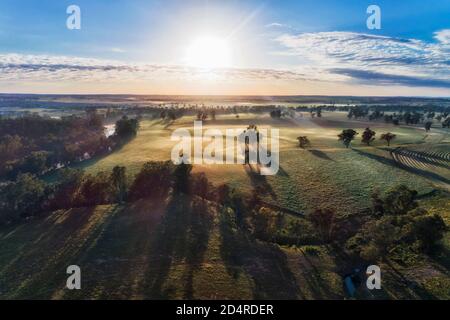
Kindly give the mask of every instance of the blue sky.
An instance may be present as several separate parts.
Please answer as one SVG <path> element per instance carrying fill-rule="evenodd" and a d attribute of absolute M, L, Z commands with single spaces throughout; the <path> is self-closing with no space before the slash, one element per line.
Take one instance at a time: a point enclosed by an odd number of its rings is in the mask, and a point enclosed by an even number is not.
<path fill-rule="evenodd" d="M 4 74 L 0 78 L 0 91 L 5 92 L 131 93 L 256 94 L 345 94 L 394 95 L 450 95 L 450 0 L 421 1 L 417 0 L 277 1 L 211 1 L 77 0 L 1 0 L 0 5 L 0 66 Z M 220 61 L 213 61 L 218 70 L 203 70 L 196 65 L 191 67 L 184 51 L 204 35 L 219 41 L 225 38 L 232 52 L 231 65 L 220 65 Z M 382 13 L 382 30 L 368 30 L 366 26 L 366 8 L 372 4 L 379 5 Z M 76 3 L 81 9 L 82 30 L 67 30 L 66 25 L 66 7 Z M 204 48 L 213 55 L 215 50 Z M 205 46 L 214 42 L 200 42 Z"/>

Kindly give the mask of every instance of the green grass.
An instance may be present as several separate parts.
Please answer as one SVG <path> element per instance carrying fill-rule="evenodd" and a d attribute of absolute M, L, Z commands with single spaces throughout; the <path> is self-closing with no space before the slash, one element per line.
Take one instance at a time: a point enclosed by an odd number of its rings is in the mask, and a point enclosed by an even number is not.
<path fill-rule="evenodd" d="M 18 226 L 0 229 L 0 239 L 2 246 L 0 253 L 0 299 L 239 299 L 266 298 L 277 299 L 326 298 L 343 298 L 341 284 L 333 262 L 326 250 L 317 257 L 306 257 L 300 250 L 280 247 L 251 239 L 236 229 L 231 213 L 218 208 L 214 205 L 197 199 L 191 200 L 185 196 L 167 204 L 155 206 L 152 201 L 142 201 L 124 206 L 102 206 L 59 211 Z M 65 290 L 66 268 L 72 264 L 80 265 L 82 272 L 82 290 Z M 192 209 L 195 202 L 198 209 Z"/>
<path fill-rule="evenodd" d="M 185 298 L 196 299 L 341 299 L 345 297 L 341 276 L 349 263 L 328 246 L 284 247 L 252 239 L 236 228 L 231 213 L 208 202 L 202 203 L 182 197 L 169 203 L 146 200 L 121 206 L 110 205 L 59 211 L 13 226 L 0 228 L 0 299 L 181 299 Z M 442 191 L 425 196 L 439 187 L 429 177 L 402 169 L 394 163 L 386 146 L 378 140 L 370 147 L 361 145 L 359 136 L 353 143 L 353 148 L 346 149 L 335 137 L 343 128 L 354 128 L 361 132 L 368 124 L 349 120 L 341 113 L 324 113 L 324 118 L 311 121 L 308 116 L 297 120 L 274 120 L 266 116 L 243 114 L 237 119 L 231 115 L 207 122 L 204 126 L 222 129 L 246 126 L 252 122 L 261 127 L 278 127 L 281 135 L 280 171 L 277 176 L 262 177 L 251 173 L 241 165 L 197 165 L 193 172 L 204 171 L 214 184 L 227 183 L 245 192 L 256 186 L 263 186 L 261 196 L 267 201 L 298 211 L 307 211 L 322 207 L 334 208 L 341 216 L 357 214 L 370 205 L 370 194 L 376 189 L 383 191 L 401 183 L 419 191 L 421 205 L 431 213 L 439 213 L 449 225 L 450 214 L 448 193 Z M 383 290 L 374 296 L 378 298 L 449 298 L 448 256 L 450 240 L 448 232 L 443 242 L 445 249 L 441 256 L 419 259 L 416 266 L 383 265 Z M 155 120 L 143 120 L 137 137 L 122 148 L 103 158 L 83 163 L 82 167 L 89 173 L 110 170 L 117 165 L 126 166 L 130 175 L 136 174 L 145 162 L 153 160 L 168 160 L 173 144 L 169 137 L 174 129 L 192 126 L 193 117 L 184 117 L 172 123 Z M 380 123 L 370 125 L 378 134 L 389 131 L 399 136 L 392 147 L 424 145 L 439 142 L 439 148 L 449 149 L 440 130 L 427 136 L 422 129 L 398 127 Z M 73 263 L 82 267 L 82 291 L 69 291 L 64 289 L 67 276 L 64 270 Z M 298 149 L 296 137 L 300 135 L 307 135 L 313 144 L 309 150 Z M 373 293 L 366 292 L 362 297 L 371 298 Z"/>
<path fill-rule="evenodd" d="M 210 180 L 216 184 L 226 183 L 245 192 L 251 190 L 254 186 L 262 184 L 267 187 L 266 200 L 278 203 L 297 211 L 310 210 L 319 207 L 334 207 L 341 214 L 350 214 L 358 212 L 369 205 L 370 193 L 377 188 L 383 191 L 402 183 L 422 193 L 430 192 L 435 186 L 428 178 L 400 169 L 393 161 L 384 143 L 377 139 L 370 148 L 361 144 L 359 135 L 352 145 L 354 149 L 346 149 L 337 139 L 337 135 L 343 128 L 354 128 L 361 133 L 368 124 L 357 121 L 349 121 L 343 113 L 325 113 L 323 118 L 311 120 L 306 114 L 302 120 L 275 120 L 265 115 L 242 114 L 238 120 L 231 115 L 218 116 L 218 120 L 206 122 L 203 128 L 245 128 L 249 123 L 254 123 L 263 128 L 275 127 L 280 129 L 280 159 L 281 169 L 277 176 L 259 177 L 248 173 L 242 165 L 195 165 L 194 172 L 206 172 Z M 159 120 L 145 120 L 141 122 L 141 128 L 137 137 L 118 151 L 98 161 L 87 162 L 84 166 L 87 172 L 95 172 L 112 169 L 116 165 L 125 165 L 132 176 L 138 172 L 144 162 L 154 160 L 169 160 L 171 150 L 175 143 L 169 140 L 171 133 L 178 127 L 192 128 L 194 117 L 184 117 L 171 123 L 166 123 Z M 373 123 L 371 127 L 379 134 L 389 131 L 398 135 L 392 147 L 408 144 L 421 144 L 428 139 L 422 129 L 398 127 L 382 123 Z M 302 150 L 298 148 L 296 138 L 300 135 L 307 135 L 312 143 L 310 150 Z M 433 135 L 442 136 L 438 132 Z"/>

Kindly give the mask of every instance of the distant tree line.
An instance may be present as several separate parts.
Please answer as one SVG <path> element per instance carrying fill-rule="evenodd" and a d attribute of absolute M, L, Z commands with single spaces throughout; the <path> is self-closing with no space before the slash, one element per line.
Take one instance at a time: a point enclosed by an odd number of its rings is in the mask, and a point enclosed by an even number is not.
<path fill-rule="evenodd" d="M 350 108 L 347 115 L 349 119 L 355 118 L 353 119 L 365 118 L 371 121 L 382 120 L 387 123 L 391 123 L 397 125 L 403 123 L 407 125 L 413 125 L 424 124 L 426 131 L 430 130 L 434 120 L 441 123 L 442 128 L 450 128 L 450 107 L 431 108 L 417 107 L 411 106 L 398 108 L 377 106 L 378 107 L 370 106 L 355 106 Z"/>

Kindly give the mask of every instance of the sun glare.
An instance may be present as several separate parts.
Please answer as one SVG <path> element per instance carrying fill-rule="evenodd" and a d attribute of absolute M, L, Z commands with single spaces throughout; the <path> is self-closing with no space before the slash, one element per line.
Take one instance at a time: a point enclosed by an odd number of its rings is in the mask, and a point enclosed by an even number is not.
<path fill-rule="evenodd" d="M 226 40 L 215 37 L 201 37 L 192 42 L 190 46 L 188 47 L 186 55 L 186 62 L 189 66 L 205 68 L 225 68 L 231 66 L 231 50 L 229 45 Z"/>

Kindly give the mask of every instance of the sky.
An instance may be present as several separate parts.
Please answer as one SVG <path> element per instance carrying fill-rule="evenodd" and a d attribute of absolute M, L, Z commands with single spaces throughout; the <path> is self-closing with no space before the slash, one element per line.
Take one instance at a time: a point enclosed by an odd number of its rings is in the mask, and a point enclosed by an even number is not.
<path fill-rule="evenodd" d="M 310 95 L 443 96 L 450 96 L 450 0 L 370 0 L 311 1 L 255 0 L 144 0 L 1 0 L 0 5 L 0 92 L 7 93 L 129 94 Z M 371 15 L 366 9 L 371 5 L 377 5 L 381 11 L 381 29 L 368 29 L 366 21 Z M 71 14 L 66 11 L 71 4 L 80 7 L 80 29 L 69 29 L 66 23 Z"/>

